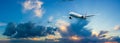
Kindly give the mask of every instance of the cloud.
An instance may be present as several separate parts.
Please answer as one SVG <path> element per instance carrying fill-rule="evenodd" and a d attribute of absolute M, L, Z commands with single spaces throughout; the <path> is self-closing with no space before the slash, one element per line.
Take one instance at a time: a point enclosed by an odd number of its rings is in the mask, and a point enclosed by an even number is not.
<path fill-rule="evenodd" d="M 94 36 L 98 37 L 99 33 L 98 33 L 94 31 L 92 31 L 92 36 Z"/>
<path fill-rule="evenodd" d="M 24 2 L 23 5 L 25 11 L 34 11 L 32 12 L 36 15 L 34 16 L 41 17 L 42 17 L 43 12 L 42 8 L 43 2 L 42 2 L 38 0 L 28 0 Z"/>
<path fill-rule="evenodd" d="M 70 24 L 70 23 L 63 20 L 57 20 L 56 24 L 57 28 L 58 26 L 59 28 L 62 32 L 67 32 L 68 30 L 67 29 L 69 28 L 67 28 Z"/>
<path fill-rule="evenodd" d="M 88 20 L 82 19 L 76 19 L 75 18 L 76 22 L 71 23 L 69 27 L 69 32 L 74 35 L 85 37 L 88 37 L 92 35 L 91 29 L 90 31 L 87 27 L 86 29 L 85 26 L 87 26 L 89 22 Z"/>
<path fill-rule="evenodd" d="M 120 25 L 116 25 L 114 28 L 114 30 L 120 30 Z"/>
<path fill-rule="evenodd" d="M 2 34 L 8 36 L 12 36 L 12 33 L 13 35 L 16 31 L 15 32 L 16 27 L 15 23 L 9 22 L 11 23 L 8 23 L 5 29 L 6 29 L 4 33 Z"/>
<path fill-rule="evenodd" d="M 53 16 L 50 16 L 48 19 L 48 23 L 51 23 L 53 20 Z"/>
<path fill-rule="evenodd" d="M 40 36 L 38 37 L 42 36 L 55 35 L 55 30 L 56 32 L 57 28 L 50 27 L 40 26 L 42 25 L 37 25 L 34 23 L 30 22 L 24 23 L 16 24 L 9 22 L 11 23 L 8 23 L 4 33 L 2 34 L 8 36 L 12 38 L 22 38 L 35 37 Z"/>
<path fill-rule="evenodd" d="M 6 26 L 6 23 L 0 22 L 0 26 Z"/>
<path fill-rule="evenodd" d="M 81 37 L 74 35 L 75 36 L 71 36 L 70 39 L 74 41 L 78 41 L 82 39 Z"/>
<path fill-rule="evenodd" d="M 9 36 L 11 38 L 16 38 L 14 39 L 19 38 L 21 38 L 31 40 L 43 40 L 47 41 L 44 39 L 52 39 L 53 41 L 57 41 L 61 42 L 65 41 L 66 42 L 76 42 L 77 41 L 82 43 L 95 42 L 101 42 L 101 43 L 107 40 L 108 41 L 120 41 L 120 37 L 111 37 L 112 39 L 111 40 L 103 38 L 102 39 L 102 35 L 106 34 L 109 32 L 107 31 L 100 31 L 100 33 L 92 32 L 93 33 L 97 34 L 98 36 L 99 37 L 94 36 L 96 37 L 92 36 L 91 31 L 84 27 L 88 24 L 88 21 L 81 19 L 83 20 L 79 19 L 81 20 L 74 23 L 70 23 L 66 21 L 62 20 L 57 20 L 57 23 L 56 21 L 58 28 L 56 27 L 57 28 L 51 27 L 47 27 L 39 25 L 35 25 L 37 24 L 31 22 L 23 23 L 16 24 L 14 23 L 8 23 L 3 34 L 4 35 Z M 59 32 L 61 31 L 56 31 L 60 28 L 61 30 L 61 27 L 58 26 L 63 26 L 67 27 L 62 30 L 67 29 L 65 32 L 61 33 Z M 64 33 L 67 31 L 69 34 L 70 35 L 66 37 Z M 56 40 L 57 39 L 59 40 Z"/>
<path fill-rule="evenodd" d="M 104 37 L 103 38 L 107 36 L 105 34 L 109 33 L 109 31 L 100 31 L 98 35 L 98 37 L 102 37 L 100 38 Z"/>
<path fill-rule="evenodd" d="M 120 42 L 120 37 L 119 36 L 115 36 L 111 38 L 111 40 Z"/>
<path fill-rule="evenodd" d="M 87 30 L 89 29 L 84 27 L 88 25 L 87 24 L 90 22 L 84 19 L 74 19 L 76 20 L 71 19 L 75 22 L 69 22 L 62 19 L 58 19 L 55 24 L 58 28 L 60 31 L 59 31 L 62 37 L 65 38 L 69 38 L 73 36 L 84 37 L 92 36 L 91 35 L 91 30 Z"/>
<path fill-rule="evenodd" d="M 105 34 L 109 32 L 110 31 L 100 31 L 99 35 Z"/>

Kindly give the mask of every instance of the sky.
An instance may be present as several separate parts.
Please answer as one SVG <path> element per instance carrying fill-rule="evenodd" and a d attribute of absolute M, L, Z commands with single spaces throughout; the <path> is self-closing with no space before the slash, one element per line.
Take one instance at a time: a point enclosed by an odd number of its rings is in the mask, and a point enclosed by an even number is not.
<path fill-rule="evenodd" d="M 0 3 L 0 12 L 1 10 L 0 15 L 0 33 L 2 33 L 4 31 L 5 27 L 5 26 L 8 22 L 12 22 L 19 23 L 30 21 L 35 22 L 41 25 L 47 25 L 47 21 L 51 18 L 53 19 L 52 22 L 54 22 L 58 19 L 66 20 L 66 21 L 70 22 L 69 18 L 68 20 L 69 14 L 69 12 L 74 12 L 82 14 L 88 13 L 86 14 L 90 15 L 95 15 L 95 16 L 90 18 L 90 22 L 87 27 L 88 27 L 97 32 L 101 31 L 102 30 L 110 31 L 110 35 L 120 35 L 120 30 L 114 30 L 114 29 L 117 25 L 119 28 L 120 24 L 120 19 L 119 19 L 120 14 L 119 10 L 120 12 L 120 0 L 78 0 L 70 1 L 54 0 L 37 0 L 37 4 L 31 4 L 28 2 L 26 1 L 28 0 L 1 0 Z M 25 2 L 27 3 L 29 4 L 25 4 Z M 31 5 L 35 5 L 33 6 Z"/>

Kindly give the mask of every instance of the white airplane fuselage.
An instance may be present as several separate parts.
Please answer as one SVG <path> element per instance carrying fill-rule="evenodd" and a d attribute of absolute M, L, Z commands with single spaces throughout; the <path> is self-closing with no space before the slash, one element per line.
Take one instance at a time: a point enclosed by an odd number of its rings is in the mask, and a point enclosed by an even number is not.
<path fill-rule="evenodd" d="M 71 17 L 80 18 L 86 18 L 86 16 L 83 16 L 75 14 L 70 14 Z"/>
<path fill-rule="evenodd" d="M 91 17 L 95 15 L 85 15 L 87 14 L 83 15 L 73 12 L 68 13 L 70 14 L 70 17 L 68 18 L 72 19 L 72 17 L 76 18 L 80 18 L 85 19 L 88 17 Z"/>

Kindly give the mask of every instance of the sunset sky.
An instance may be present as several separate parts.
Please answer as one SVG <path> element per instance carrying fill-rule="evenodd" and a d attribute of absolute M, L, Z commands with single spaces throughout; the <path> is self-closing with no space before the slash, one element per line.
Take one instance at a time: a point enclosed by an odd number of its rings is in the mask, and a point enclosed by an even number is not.
<path fill-rule="evenodd" d="M 83 15 L 87 13 L 89 15 L 96 15 L 93 17 L 89 18 L 90 23 L 85 27 L 88 27 L 93 30 L 93 31 L 98 32 L 102 30 L 109 31 L 109 33 L 108 34 L 112 36 L 114 35 L 115 36 L 120 36 L 120 0 L 75 0 L 71 1 L 55 0 L 35 0 L 37 1 L 32 0 L 30 0 L 34 2 L 30 2 L 29 0 L 1 0 L 0 3 L 0 12 L 1 10 L 0 15 L 0 32 L 1 34 L 4 32 L 5 26 L 6 28 L 7 23 L 11 22 L 15 22 L 16 24 L 25 22 L 30 21 L 37 23 L 41 25 L 46 25 L 44 26 L 48 25 L 47 22 L 50 18 L 53 20 L 49 20 L 53 22 L 53 23 L 57 21 L 55 20 L 61 19 L 66 21 L 69 22 L 74 22 L 74 20 L 72 21 L 69 19 L 68 20 L 69 14 L 69 12 L 74 12 L 78 13 L 83 14 Z M 0 35 L 0 37 L 1 37 L 5 38 L 2 36 L 4 35 Z"/>

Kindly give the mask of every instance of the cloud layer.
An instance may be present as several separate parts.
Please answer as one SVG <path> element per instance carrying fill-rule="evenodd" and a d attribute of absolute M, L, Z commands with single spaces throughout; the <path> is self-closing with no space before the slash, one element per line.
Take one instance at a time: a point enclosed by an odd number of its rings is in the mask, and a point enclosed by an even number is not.
<path fill-rule="evenodd" d="M 107 31 L 101 31 L 96 35 L 98 36 L 93 36 L 91 30 L 87 30 L 89 29 L 84 27 L 89 23 L 89 21 L 82 19 L 78 19 L 80 20 L 76 19 L 79 20 L 74 23 L 69 23 L 63 20 L 58 20 L 57 23 L 58 27 L 54 28 L 56 27 L 49 27 L 38 25 L 34 23 L 30 22 L 24 23 L 14 24 L 16 23 L 9 23 L 7 24 L 5 32 L 2 34 L 8 36 L 11 38 L 31 38 L 33 40 L 41 40 L 40 36 L 41 37 L 46 37 L 48 39 L 52 39 L 52 41 L 57 38 L 58 40 L 59 38 L 59 42 L 64 42 L 62 41 L 69 42 L 71 41 L 72 42 L 79 42 L 83 43 L 94 42 L 98 43 L 96 42 L 101 42 L 102 43 L 106 41 L 111 41 L 109 42 L 114 41 L 119 42 L 120 41 L 120 37 L 116 36 L 107 38 L 103 38 L 107 36 L 103 34 L 107 34 L 109 32 Z M 64 27 L 62 31 L 61 26 L 65 27 L 65 29 Z M 67 32 L 66 34 L 63 30 L 66 30 Z M 61 31 L 58 31 L 59 30 Z"/>

